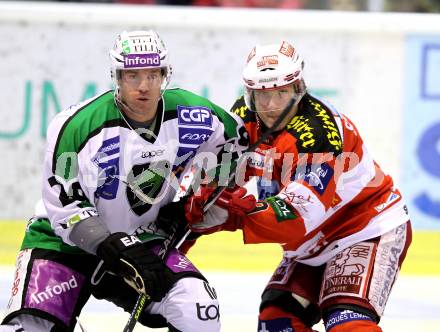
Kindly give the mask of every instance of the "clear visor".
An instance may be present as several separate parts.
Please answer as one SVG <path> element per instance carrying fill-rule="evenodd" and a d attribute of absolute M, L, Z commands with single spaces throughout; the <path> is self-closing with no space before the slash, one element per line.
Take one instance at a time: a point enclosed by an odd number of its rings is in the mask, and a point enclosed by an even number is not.
<path fill-rule="evenodd" d="M 249 109 L 256 112 L 262 113 L 277 111 L 286 107 L 293 98 L 300 100 L 306 91 L 306 88 L 303 80 L 284 86 L 268 89 L 253 89 L 245 88 L 245 99 Z"/>
<path fill-rule="evenodd" d="M 249 95 L 251 103 L 254 111 L 267 113 L 280 110 L 285 108 L 293 97 L 297 96 L 292 85 L 288 85 L 288 86 L 270 89 L 258 90 L 248 90 Z"/>

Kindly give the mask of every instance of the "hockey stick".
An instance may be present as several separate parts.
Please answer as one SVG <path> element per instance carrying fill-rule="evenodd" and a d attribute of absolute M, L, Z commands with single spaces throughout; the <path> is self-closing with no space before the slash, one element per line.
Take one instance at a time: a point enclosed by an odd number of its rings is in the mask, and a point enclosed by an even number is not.
<path fill-rule="evenodd" d="M 149 297 L 145 294 L 140 294 L 138 297 L 127 322 L 124 328 L 123 332 L 132 332 L 136 324 L 139 319 L 142 312 Z M 175 223 L 172 226 L 172 230 L 168 236 L 164 241 L 161 249 L 157 255 L 165 262 L 177 239 L 177 235 L 175 235 L 179 233 L 179 225 Z"/>
<path fill-rule="evenodd" d="M 243 152 L 243 156 L 247 153 L 255 151 L 257 147 L 267 139 L 284 120 L 294 106 L 296 106 L 301 98 L 296 98 L 293 96 L 273 125 L 264 132 L 255 143 L 251 145 Z M 140 294 L 136 303 L 131 313 L 128 321 L 123 331 L 124 332 L 132 332 L 144 308 L 146 301 L 146 294 Z M 234 183 L 237 167 L 242 162 L 241 157 L 235 165 L 235 169 L 231 171 L 226 186 L 218 186 L 211 194 L 204 206 L 203 210 L 204 214 L 215 202 L 225 189 L 229 187 Z M 173 246 L 169 245 L 175 243 L 177 239 L 176 235 L 178 232 L 178 226 L 173 230 L 164 242 L 164 249 L 162 250 L 165 254 L 161 258 L 165 260 L 169 252 Z M 189 228 L 184 235 L 180 239 L 174 248 L 178 249 L 192 232 Z"/>
<path fill-rule="evenodd" d="M 178 249 L 183 241 L 176 245 L 175 246 L 175 242 L 179 239 L 178 234 L 184 232 L 186 228 L 186 225 L 181 223 L 173 223 L 169 232 L 168 236 L 164 239 L 163 244 L 159 252 L 158 251 L 158 256 L 165 262 L 172 248 Z M 132 332 L 143 310 L 148 299 L 148 296 L 145 294 L 140 294 L 138 297 L 127 322 L 124 328 L 123 332 Z M 184 191 L 176 193 L 173 201 L 177 201 L 184 195 Z M 189 178 L 184 181 L 190 184 L 194 176 Z M 184 226 L 183 230 L 181 226 Z M 183 188 L 181 186 L 178 188 Z M 185 187 L 184 183 L 183 187 Z"/>

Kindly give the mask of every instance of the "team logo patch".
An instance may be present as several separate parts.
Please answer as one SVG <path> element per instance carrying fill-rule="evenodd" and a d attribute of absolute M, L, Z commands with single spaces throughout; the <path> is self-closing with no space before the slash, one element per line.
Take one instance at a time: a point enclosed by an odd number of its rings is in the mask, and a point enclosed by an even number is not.
<path fill-rule="evenodd" d="M 345 310 L 343 311 L 337 310 L 333 312 L 332 312 L 325 322 L 325 327 L 326 331 L 329 331 L 334 327 L 341 324 L 357 320 L 368 320 L 372 321 L 372 320 L 369 316 L 350 310 Z"/>
<path fill-rule="evenodd" d="M 115 198 L 118 190 L 119 183 L 117 179 L 119 175 L 120 136 L 117 136 L 103 141 L 102 146 L 98 150 L 96 154 L 92 159 L 92 162 L 99 168 L 98 173 L 98 185 L 95 194 L 95 198 L 101 197 L 104 199 L 110 200 Z"/>
<path fill-rule="evenodd" d="M 84 276 L 65 266 L 51 261 L 40 259 L 36 259 L 33 264 L 26 295 L 24 303 L 24 308 L 35 308 L 50 313 L 68 325 L 72 317 L 73 311 L 85 278 Z"/>
<path fill-rule="evenodd" d="M 160 65 L 160 55 L 157 53 L 152 53 L 148 54 L 132 54 L 124 55 L 124 68 L 133 68 L 154 67 L 159 67 Z"/>
<path fill-rule="evenodd" d="M 190 144 L 199 145 L 207 141 L 212 133 L 212 130 L 204 129 L 200 128 L 190 129 L 192 128 L 179 127 L 179 142 L 185 144 Z"/>
<path fill-rule="evenodd" d="M 193 107 L 177 105 L 178 117 L 178 125 L 197 126 L 202 126 L 211 128 L 213 119 L 212 114 L 210 109 L 206 107 L 198 106 Z"/>
<path fill-rule="evenodd" d="M 304 174 L 299 173 L 295 175 L 295 179 L 302 179 L 310 185 L 318 194 L 323 195 L 328 185 L 334 174 L 334 170 L 326 163 L 320 164 L 312 164 L 307 165 Z"/>

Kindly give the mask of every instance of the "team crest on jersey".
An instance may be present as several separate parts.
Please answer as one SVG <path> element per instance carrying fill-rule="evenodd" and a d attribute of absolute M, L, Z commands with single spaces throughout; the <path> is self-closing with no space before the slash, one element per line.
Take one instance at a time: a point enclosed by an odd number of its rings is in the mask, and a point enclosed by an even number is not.
<path fill-rule="evenodd" d="M 200 106 L 187 106 L 177 105 L 178 119 L 178 125 L 195 126 L 200 126 L 207 127 L 211 128 L 212 126 L 213 119 L 211 111 L 209 108 Z"/>
<path fill-rule="evenodd" d="M 95 192 L 95 196 L 96 198 L 100 197 L 108 200 L 115 199 L 118 190 L 119 182 L 117 178 L 119 175 L 119 166 L 120 144 L 120 139 L 119 135 L 103 141 L 102 145 L 92 159 L 92 162 L 99 168 L 98 173 L 98 186 Z"/>

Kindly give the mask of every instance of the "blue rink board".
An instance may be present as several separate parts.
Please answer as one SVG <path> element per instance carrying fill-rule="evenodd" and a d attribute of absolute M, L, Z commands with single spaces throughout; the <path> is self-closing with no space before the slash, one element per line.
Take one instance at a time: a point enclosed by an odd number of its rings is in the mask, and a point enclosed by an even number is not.
<path fill-rule="evenodd" d="M 432 229 L 440 229 L 440 36 L 421 36 L 409 35 L 406 39 L 405 62 L 404 108 L 403 127 L 401 143 L 402 150 L 401 168 L 402 172 L 400 185 L 407 201 L 411 218 L 414 228 L 427 230 Z"/>

